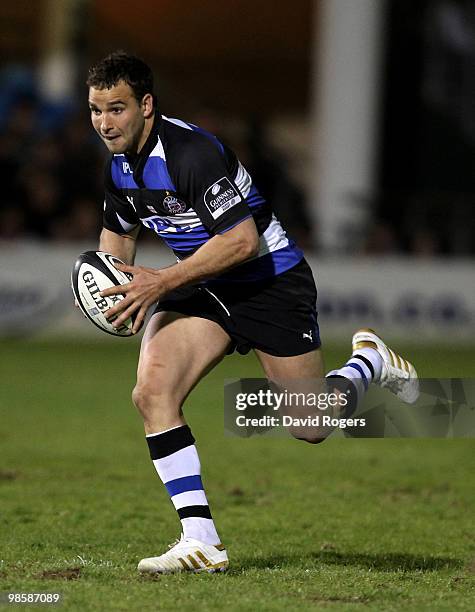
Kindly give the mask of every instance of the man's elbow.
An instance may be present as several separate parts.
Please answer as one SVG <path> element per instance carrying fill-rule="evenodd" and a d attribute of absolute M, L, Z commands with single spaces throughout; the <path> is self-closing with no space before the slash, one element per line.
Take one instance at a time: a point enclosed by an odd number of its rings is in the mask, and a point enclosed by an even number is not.
<path fill-rule="evenodd" d="M 259 251 L 259 238 L 257 233 L 247 236 L 241 238 L 239 245 L 239 252 L 243 261 L 254 257 L 258 255 Z"/>

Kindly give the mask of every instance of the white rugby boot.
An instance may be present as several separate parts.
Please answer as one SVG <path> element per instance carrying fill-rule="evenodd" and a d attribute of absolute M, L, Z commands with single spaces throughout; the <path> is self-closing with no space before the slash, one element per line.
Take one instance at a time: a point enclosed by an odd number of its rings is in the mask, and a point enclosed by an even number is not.
<path fill-rule="evenodd" d="M 382 359 L 382 366 L 380 380 L 374 380 L 375 383 L 389 390 L 406 403 L 412 404 L 416 402 L 419 396 L 419 385 L 417 372 L 412 364 L 397 354 L 385 344 L 383 340 L 371 329 L 367 328 L 361 328 L 353 335 L 352 342 L 352 348 L 354 353 L 363 348 L 373 348 L 379 353 Z"/>
<path fill-rule="evenodd" d="M 138 571 L 145 573 L 160 573 L 164 574 L 182 572 L 206 572 L 210 573 L 227 571 L 229 564 L 226 548 L 221 544 L 213 545 L 209 545 L 192 538 L 184 538 L 183 533 L 179 540 L 170 545 L 167 552 L 157 557 L 146 558 L 141 560 L 138 565 Z"/>

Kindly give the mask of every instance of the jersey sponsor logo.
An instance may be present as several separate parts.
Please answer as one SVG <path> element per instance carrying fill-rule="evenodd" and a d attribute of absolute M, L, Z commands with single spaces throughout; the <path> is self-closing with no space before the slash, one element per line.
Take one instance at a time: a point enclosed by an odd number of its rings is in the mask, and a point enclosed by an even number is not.
<path fill-rule="evenodd" d="M 186 204 L 174 196 L 168 194 L 163 201 L 163 208 L 171 214 L 177 214 L 182 213 L 186 211 Z"/>
<path fill-rule="evenodd" d="M 127 162 L 122 162 L 122 172 L 125 174 L 133 174 L 133 172 L 131 168 L 130 169 L 130 164 Z"/>
<path fill-rule="evenodd" d="M 204 201 L 207 208 L 214 219 L 218 218 L 233 206 L 240 202 L 242 198 L 236 188 L 227 177 L 222 177 L 207 189 L 204 195 Z"/>

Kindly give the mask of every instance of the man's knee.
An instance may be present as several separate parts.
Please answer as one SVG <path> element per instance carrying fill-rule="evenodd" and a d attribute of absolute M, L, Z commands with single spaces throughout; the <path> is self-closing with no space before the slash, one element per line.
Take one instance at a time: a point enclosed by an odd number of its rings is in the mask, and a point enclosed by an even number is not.
<path fill-rule="evenodd" d="M 144 387 L 138 383 L 137 383 L 134 388 L 132 392 L 132 400 L 135 406 L 140 413 L 146 412 L 146 406 L 148 402 L 148 394 Z"/>
<path fill-rule="evenodd" d="M 158 413 L 173 411 L 179 412 L 179 405 L 171 389 L 165 384 L 161 385 L 156 382 L 153 385 L 143 381 L 138 381 L 132 392 L 132 400 L 137 409 L 145 421 L 149 420 Z"/>
<path fill-rule="evenodd" d="M 332 432 L 334 428 L 330 427 L 320 427 L 300 426 L 291 426 L 287 428 L 289 432 L 295 439 L 303 441 L 312 444 L 318 444 L 326 440 Z"/>
<path fill-rule="evenodd" d="M 319 437 L 316 435 L 305 434 L 304 436 L 300 435 L 294 435 L 295 438 L 302 441 L 312 444 L 318 444 L 324 442 L 327 438 L 329 436 L 323 435 Z"/>

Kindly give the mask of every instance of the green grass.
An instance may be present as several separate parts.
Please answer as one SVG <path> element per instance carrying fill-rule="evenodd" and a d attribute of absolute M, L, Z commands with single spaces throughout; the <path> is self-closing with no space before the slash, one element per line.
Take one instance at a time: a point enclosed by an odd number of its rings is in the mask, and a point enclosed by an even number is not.
<path fill-rule="evenodd" d="M 91 344 L 5 341 L 0 343 L 0 591 L 62 593 L 62 610 L 344 610 L 473 610 L 475 606 L 475 537 L 473 527 L 475 457 L 472 440 L 331 440 L 317 446 L 280 438 L 235 439 L 223 436 L 223 379 L 260 375 L 254 358 L 228 357 L 194 392 L 185 410 L 198 444 L 209 501 L 233 565 L 227 575 L 181 575 L 150 578 L 137 575 L 135 567 L 141 557 L 160 553 L 179 533 L 179 522 L 149 460 L 141 423 L 128 398 L 134 381 L 137 346 L 134 341 L 114 341 Z M 474 376 L 475 349 L 409 349 L 422 376 Z M 326 350 L 327 367 L 335 367 L 346 357 L 345 350 Z"/>

